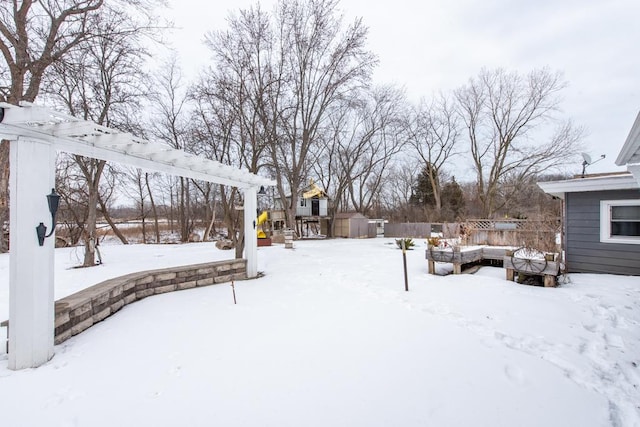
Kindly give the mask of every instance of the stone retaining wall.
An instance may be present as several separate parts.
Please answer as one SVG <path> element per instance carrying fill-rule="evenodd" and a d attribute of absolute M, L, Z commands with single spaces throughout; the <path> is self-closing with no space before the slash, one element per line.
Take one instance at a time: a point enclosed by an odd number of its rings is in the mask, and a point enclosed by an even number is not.
<path fill-rule="evenodd" d="M 105 281 L 58 300 L 55 304 L 55 344 L 59 344 L 119 311 L 123 306 L 150 296 L 180 290 L 238 280 L 246 279 L 246 260 L 242 259 L 231 260 L 139 272 L 130 274 Z"/>

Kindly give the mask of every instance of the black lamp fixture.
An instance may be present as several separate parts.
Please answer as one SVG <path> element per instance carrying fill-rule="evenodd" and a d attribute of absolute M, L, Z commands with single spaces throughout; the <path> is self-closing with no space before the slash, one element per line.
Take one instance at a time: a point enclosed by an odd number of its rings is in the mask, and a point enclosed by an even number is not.
<path fill-rule="evenodd" d="M 258 195 L 262 196 L 267 195 L 266 191 L 264 186 L 261 186 L 257 194 Z"/>
<path fill-rule="evenodd" d="M 56 193 L 53 187 L 51 193 L 46 196 L 47 198 L 49 209 L 52 219 L 52 227 L 50 232 L 46 235 L 47 227 L 41 222 L 36 228 L 37 236 L 38 238 L 39 246 L 44 246 L 44 240 L 52 235 L 55 230 L 56 224 L 56 216 L 59 204 L 60 196 Z"/>

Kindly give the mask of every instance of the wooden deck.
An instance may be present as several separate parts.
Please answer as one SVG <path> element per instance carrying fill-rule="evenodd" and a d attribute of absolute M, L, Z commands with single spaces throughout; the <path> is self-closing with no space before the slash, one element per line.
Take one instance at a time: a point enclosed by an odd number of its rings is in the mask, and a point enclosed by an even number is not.
<path fill-rule="evenodd" d="M 461 274 L 463 266 L 485 260 L 501 261 L 506 271 L 506 279 L 512 281 L 517 277 L 532 276 L 543 276 L 545 287 L 556 286 L 556 278 L 560 269 L 560 263 L 557 259 L 557 254 L 547 254 L 547 259 L 513 259 L 512 254 L 516 247 L 498 246 L 471 246 L 473 247 L 439 248 L 430 248 L 426 250 L 426 258 L 428 262 L 428 274 L 435 274 L 435 262 L 453 264 L 453 274 Z"/>

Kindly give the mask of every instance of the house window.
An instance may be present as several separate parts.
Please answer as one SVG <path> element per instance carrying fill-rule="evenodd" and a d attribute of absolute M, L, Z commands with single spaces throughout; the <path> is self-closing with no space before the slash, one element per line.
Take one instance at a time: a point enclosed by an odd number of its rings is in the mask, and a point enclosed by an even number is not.
<path fill-rule="evenodd" d="M 300 205 L 301 207 L 305 207 L 307 206 L 306 199 L 302 198 L 301 200 L 300 198 Z"/>
<path fill-rule="evenodd" d="M 600 242 L 609 243 L 640 244 L 640 200 L 637 199 L 633 200 L 623 200 L 601 201 L 600 218 Z"/>

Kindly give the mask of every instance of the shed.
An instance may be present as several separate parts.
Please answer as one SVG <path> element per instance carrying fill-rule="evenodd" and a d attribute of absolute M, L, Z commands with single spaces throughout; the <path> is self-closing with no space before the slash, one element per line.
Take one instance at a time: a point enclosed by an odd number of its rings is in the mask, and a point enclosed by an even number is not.
<path fill-rule="evenodd" d="M 566 267 L 569 272 L 602 273 L 640 275 L 640 113 L 615 163 L 627 167 L 627 172 L 594 175 L 559 181 L 542 182 L 537 184 L 547 193 L 563 199 L 563 245 L 565 252 Z"/>
<path fill-rule="evenodd" d="M 376 235 L 375 224 L 372 224 L 373 236 L 370 236 L 369 229 L 369 219 L 363 215 L 357 212 L 344 212 L 336 214 L 334 221 L 334 237 L 359 238 L 375 237 Z"/>

